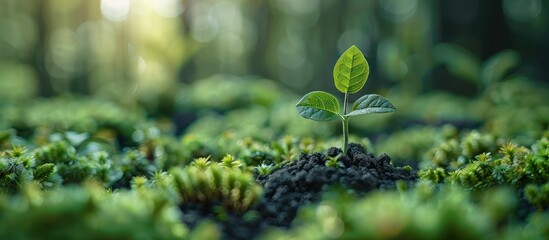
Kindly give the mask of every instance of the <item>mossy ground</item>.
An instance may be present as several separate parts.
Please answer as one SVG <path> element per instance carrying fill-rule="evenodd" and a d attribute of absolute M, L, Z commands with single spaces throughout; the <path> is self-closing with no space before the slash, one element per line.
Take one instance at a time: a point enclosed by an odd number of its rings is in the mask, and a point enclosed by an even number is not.
<path fill-rule="evenodd" d="M 405 110 L 410 101 L 406 96 L 390 96 L 401 111 L 391 117 L 351 120 L 351 147 L 347 155 L 340 153 L 339 125 L 311 123 L 294 114 L 295 96 L 280 92 L 273 98 L 236 92 L 226 104 L 204 102 L 200 111 L 185 104 L 162 115 L 154 115 L 141 105 L 130 107 L 111 101 L 83 97 L 48 99 L 0 105 L 0 236 L 7 239 L 87 239 L 102 239 L 122 235 L 130 239 L 219 239 L 289 239 L 327 239 L 332 238 L 389 239 L 401 238 L 436 239 L 452 237 L 466 239 L 544 239 L 548 234 L 549 128 L 545 88 L 533 88 L 530 83 L 513 81 L 487 89 L 486 96 L 473 100 L 460 99 L 469 107 L 458 110 L 469 114 L 444 116 L 435 109 L 413 112 Z M 417 101 L 441 103 L 444 99 L 426 95 Z M 190 113 L 193 117 L 187 122 L 178 122 L 178 117 Z M 517 112 L 527 121 L 512 121 Z M 528 105 L 536 106 L 532 111 L 524 111 Z M 520 94 L 531 91 L 526 99 Z"/>

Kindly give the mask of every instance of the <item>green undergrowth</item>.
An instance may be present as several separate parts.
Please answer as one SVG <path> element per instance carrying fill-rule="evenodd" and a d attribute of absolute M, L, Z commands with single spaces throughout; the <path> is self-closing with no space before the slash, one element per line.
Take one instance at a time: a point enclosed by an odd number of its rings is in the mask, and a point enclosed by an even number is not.
<path fill-rule="evenodd" d="M 399 192 L 376 192 L 362 199 L 357 199 L 341 193 L 334 193 L 325 195 L 322 202 L 302 210 L 291 231 L 273 231 L 265 239 L 544 239 L 549 229 L 549 214 L 545 212 L 539 212 L 531 215 L 525 223 L 518 222 L 513 216 L 513 212 L 517 205 L 517 201 L 512 190 L 505 188 L 492 189 L 476 197 L 469 192 L 454 186 L 445 186 L 437 190 L 428 182 L 420 182 L 410 190 Z"/>
<path fill-rule="evenodd" d="M 156 239 L 170 239 L 209 235 L 215 239 L 220 237 L 215 225 L 206 223 L 192 230 L 180 223 L 178 206 L 197 204 L 220 211 L 245 213 L 262 199 L 262 189 L 255 181 L 255 175 L 269 174 L 277 168 L 298 158 L 301 152 L 309 153 L 323 151 L 339 142 L 337 138 L 327 141 L 316 141 L 312 139 L 286 136 L 272 142 L 262 142 L 251 138 L 238 140 L 229 135 L 214 141 L 207 141 L 203 138 L 191 139 L 189 134 L 178 138 L 161 134 L 150 134 L 150 128 L 135 148 L 120 150 L 92 140 L 75 141 L 76 137 L 49 137 L 58 140 L 42 145 L 33 145 L 29 148 L 10 145 L 13 135 L 2 142 L 0 181 L 1 185 L 0 202 L 0 234 L 11 239 L 33 238 L 41 234 L 45 239 L 70 238 L 78 233 L 89 232 L 89 239 L 123 235 L 133 239 L 152 237 Z M 543 137 L 530 147 L 507 142 L 502 143 L 480 132 L 471 131 L 458 134 L 455 129 L 444 127 L 446 132 L 438 141 L 443 143 L 452 139 L 459 139 L 454 156 L 443 165 L 431 158 L 431 164 L 421 164 L 420 175 L 423 181 L 408 190 L 400 187 L 400 193 L 391 191 L 375 192 L 360 200 L 335 191 L 328 192 L 321 203 L 309 207 L 301 213 L 293 228 L 289 230 L 265 235 L 267 239 L 296 238 L 300 239 L 359 238 L 392 239 L 407 236 L 425 239 L 453 236 L 470 239 L 535 239 L 543 236 L 547 218 L 549 141 Z M 529 214 L 526 223 L 512 215 L 518 206 L 518 189 L 523 189 L 525 199 L 538 210 Z M 351 139 L 364 145 L 371 152 L 377 147 L 366 139 Z M 52 219 L 59 219 L 50 225 L 46 223 Z"/>
<path fill-rule="evenodd" d="M 436 165 L 420 172 L 420 176 L 440 183 L 446 176 L 448 181 L 457 183 L 465 187 L 473 189 L 484 189 L 496 185 L 509 184 L 519 186 L 523 186 L 528 183 L 539 184 L 543 184 L 549 181 L 549 140 L 546 138 L 542 138 L 529 148 L 523 146 L 519 146 L 510 142 L 501 146 L 497 151 L 485 151 L 473 157 L 458 156 L 450 165 L 444 166 Z"/>
<path fill-rule="evenodd" d="M 180 214 L 175 204 L 171 202 L 156 190 L 148 189 L 141 189 L 129 191 L 120 191 L 112 192 L 106 191 L 99 184 L 87 183 L 79 187 L 58 188 L 50 191 L 43 191 L 37 186 L 32 184 L 24 186 L 21 194 L 10 198 L 3 195 L 0 198 L 0 236 L 5 239 L 146 239 L 189 239 L 192 234 L 198 234 L 204 236 L 215 236 L 216 233 L 191 233 L 187 227 L 180 222 Z M 196 231 L 200 231 L 199 227 Z"/>
<path fill-rule="evenodd" d="M 53 185 L 48 180 L 55 170 L 55 165 L 51 163 L 36 163 L 32 157 L 26 154 L 26 150 L 20 147 L 14 147 L 12 150 L 6 151 L 0 153 L 0 192 L 11 194 L 19 191 L 22 186 L 29 182 L 33 181 L 42 186 L 47 187 Z"/>
<path fill-rule="evenodd" d="M 11 127 L 17 129 L 19 133 L 27 137 L 33 137 L 37 140 L 46 135 L 57 132 L 70 131 L 82 132 L 110 139 L 119 137 L 129 141 L 136 125 L 144 120 L 144 112 L 137 108 L 133 108 L 136 110 L 129 110 L 130 108 L 111 102 L 102 100 L 83 98 L 54 99 L 36 100 L 25 105 L 13 105 L 2 110 L 3 119 L 5 119 Z"/>
<path fill-rule="evenodd" d="M 176 189 L 181 197 L 182 203 L 201 203 L 207 206 L 219 202 L 225 209 L 239 212 L 244 211 L 255 205 L 261 197 L 262 189 L 255 181 L 251 173 L 242 171 L 237 167 L 231 166 L 227 166 L 227 161 L 217 164 L 206 164 L 206 162 L 185 168 L 174 168 L 170 170 L 170 174 L 173 175 Z"/>
<path fill-rule="evenodd" d="M 269 175 L 281 167 L 298 159 L 302 153 L 326 152 L 330 147 L 340 146 L 339 124 L 315 124 L 293 113 L 297 95 L 284 91 L 266 80 L 219 75 L 194 84 L 161 100 L 170 104 L 157 112 L 148 112 L 149 106 L 137 101 L 114 102 L 104 99 L 74 96 L 35 100 L 32 90 L 24 94 L 9 90 L 19 87 L 18 83 L 4 85 L 0 92 L 0 239 L 217 239 L 221 237 L 215 224 L 205 223 L 191 230 L 181 222 L 181 206 L 194 205 L 208 206 L 217 211 L 245 214 L 262 199 L 262 189 L 254 180 L 260 175 Z M 489 85 L 475 97 L 467 99 L 444 93 L 410 96 L 396 88 L 383 92 L 400 110 L 394 114 L 352 120 L 350 142 L 359 143 L 375 156 L 387 152 L 394 164 L 418 171 L 422 180 L 413 188 L 399 191 L 375 191 L 360 200 L 335 191 L 328 191 L 320 203 L 311 205 L 301 212 L 293 227 L 263 236 L 268 239 L 393 239 L 402 238 L 425 239 L 455 238 L 478 239 L 542 239 L 548 235 L 549 173 L 549 110 L 545 99 L 549 91 L 522 77 L 517 77 Z M 210 91 L 203 95 L 197 94 L 218 85 L 226 94 Z M 520 207 L 525 207 L 526 220 L 514 216 Z"/>
<path fill-rule="evenodd" d="M 549 208 L 549 193 L 547 185 L 549 181 L 549 140 L 543 137 L 529 148 L 523 146 L 519 146 L 511 142 L 504 144 L 496 151 L 487 151 L 477 155 L 473 158 L 466 158 L 462 155 L 456 158 L 451 165 L 443 166 L 436 165 L 419 171 L 420 178 L 429 180 L 435 183 L 444 183 L 458 185 L 466 189 L 477 191 L 482 191 L 497 186 L 510 186 L 516 189 L 524 189 L 525 198 L 539 209 L 544 210 Z"/>

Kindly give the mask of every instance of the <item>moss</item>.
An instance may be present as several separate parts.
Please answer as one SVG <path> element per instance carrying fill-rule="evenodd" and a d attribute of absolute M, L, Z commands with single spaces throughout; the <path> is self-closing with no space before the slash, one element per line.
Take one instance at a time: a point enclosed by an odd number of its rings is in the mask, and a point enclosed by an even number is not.
<path fill-rule="evenodd" d="M 546 183 L 549 179 L 549 174 L 547 173 L 549 157 L 549 142 L 546 138 L 542 138 L 529 149 L 510 143 L 503 145 L 497 153 L 497 157 L 493 157 L 488 153 L 477 155 L 475 160 L 468 164 L 456 170 L 449 173 L 449 180 L 470 189 L 480 190 L 495 185 L 511 185 L 517 187 L 521 187 L 528 183 Z"/>
<path fill-rule="evenodd" d="M 546 87 L 540 87 L 539 83 L 531 82 L 523 76 L 516 76 L 507 80 L 496 84 L 487 91 L 484 97 L 485 101 L 489 103 L 486 107 L 481 109 L 484 113 L 485 119 L 485 128 L 491 133 L 500 138 L 509 139 L 521 145 L 531 145 L 538 139 L 543 137 L 543 133 L 547 128 L 549 121 L 549 107 L 544 100 L 549 93 Z"/>
<path fill-rule="evenodd" d="M 420 170 L 418 173 L 418 174 L 421 179 L 433 181 L 431 182 L 435 183 L 440 183 L 444 182 L 444 181 L 447 176 L 447 175 L 446 171 L 442 168 L 438 167 L 439 168 L 430 168 L 426 170 Z"/>
<path fill-rule="evenodd" d="M 219 164 L 220 166 L 225 167 L 230 169 L 235 168 L 241 168 L 243 165 L 241 161 L 237 159 L 233 156 L 229 154 L 226 154 L 221 160 Z"/>
<path fill-rule="evenodd" d="M 235 211 L 243 211 L 248 209 L 258 202 L 262 193 L 262 188 L 255 181 L 250 173 L 244 172 L 237 168 L 224 168 L 218 165 L 200 164 L 200 166 L 189 166 L 185 168 L 174 168 L 169 171 L 173 177 L 175 186 L 181 198 L 182 203 L 200 203 L 207 207 L 211 204 L 219 203 L 227 209 Z"/>
<path fill-rule="evenodd" d="M 391 155 L 392 159 L 395 164 L 417 164 L 422 158 L 426 151 L 427 151 L 435 145 L 445 141 L 457 134 L 457 130 L 453 126 L 448 125 L 439 128 L 435 127 L 412 127 L 396 132 L 385 138 L 381 138 L 376 145 L 376 150 L 379 152 L 385 152 Z"/>
<path fill-rule="evenodd" d="M 490 134 L 474 130 L 464 133 L 460 138 L 451 138 L 430 149 L 425 155 L 423 159 L 423 166 L 433 166 L 446 168 L 449 170 L 454 170 L 466 164 L 477 155 L 486 152 L 494 152 L 498 147 L 495 137 Z"/>
<path fill-rule="evenodd" d="M 14 193 L 18 191 L 22 185 L 32 180 L 32 175 L 28 168 L 22 159 L 18 158 L 0 158 L 0 191 L 7 193 Z"/>
<path fill-rule="evenodd" d="M 476 204 L 472 196 L 462 189 L 454 187 L 442 187 L 439 191 L 425 196 L 423 187 L 417 186 L 411 190 L 398 193 L 392 192 L 376 192 L 362 199 L 350 199 L 345 195 L 326 195 L 323 201 L 317 205 L 302 210 L 292 229 L 288 231 L 279 231 L 271 234 L 265 239 L 447 239 L 499 239 L 505 236 L 508 232 L 518 227 L 505 220 L 516 202 L 513 198 L 512 193 L 505 189 L 500 189 L 489 194 L 500 199 L 498 203 L 494 205 L 494 199 L 487 195 L 486 202 L 493 202 L 489 207 L 483 203 Z M 532 234 L 538 238 L 542 237 L 544 233 L 537 230 Z"/>
<path fill-rule="evenodd" d="M 55 142 L 39 148 L 35 150 L 33 156 L 36 160 L 37 163 L 42 164 L 51 163 L 56 165 L 56 174 L 58 174 L 64 184 L 76 183 L 80 183 L 88 179 L 93 178 L 102 181 L 104 184 L 108 185 L 113 183 L 122 177 L 122 172 L 119 167 L 110 158 L 109 154 L 103 151 L 99 151 L 83 156 L 78 155 L 75 148 L 68 143 L 63 141 L 59 142 Z"/>
<path fill-rule="evenodd" d="M 258 175 L 268 175 L 276 169 L 298 159 L 301 153 L 321 152 L 339 144 L 339 139 L 329 137 L 337 127 L 303 123 L 296 114 L 286 114 L 293 110 L 293 99 L 279 101 L 277 92 L 263 96 L 259 92 L 247 93 L 240 91 L 231 93 L 223 100 L 198 97 L 177 109 L 193 115 L 196 119 L 181 137 L 172 135 L 170 124 L 148 121 L 139 107 L 126 107 L 107 101 L 82 98 L 50 99 L 30 102 L 23 109 L 14 102 L 1 104 L 0 133 L 0 225 L 0 235 L 11 239 L 46 238 L 105 238 L 107 233 L 139 238 L 169 239 L 189 236 L 187 228 L 180 223 L 178 207 L 186 211 L 197 205 L 211 207 L 211 213 L 228 222 L 241 215 L 249 221 L 260 221 L 254 208 L 262 199 L 262 190 L 253 179 Z M 419 175 L 424 181 L 411 188 L 401 182 L 397 183 L 399 191 L 372 192 L 363 199 L 329 198 L 337 193 L 326 190 L 328 197 L 309 212 L 305 211 L 295 226 L 280 236 L 306 238 L 400 238 L 459 237 L 493 239 L 538 239 L 547 227 L 547 187 L 549 163 L 547 120 L 546 92 L 516 83 L 503 83 L 506 87 L 493 85 L 478 102 L 465 99 L 455 102 L 451 97 L 441 105 L 434 101 L 420 100 L 430 108 L 413 115 L 414 109 L 373 125 L 368 121 L 356 121 L 352 125 L 363 132 L 352 140 L 368 147 L 368 152 L 388 152 L 394 162 L 420 168 Z M 515 191 L 524 189 L 526 200 L 542 210 L 531 215 L 529 222 L 512 224 Z M 448 116 L 468 120 L 487 120 L 479 129 L 458 131 L 460 122 L 453 126 L 433 127 L 428 125 L 443 123 Z M 371 126 L 382 125 L 388 129 L 391 122 L 399 132 L 372 135 L 378 142 L 374 147 L 364 135 L 381 130 Z M 413 116 L 422 125 L 401 130 L 399 123 L 409 125 L 403 117 Z M 224 82 L 226 88 L 241 87 L 254 81 L 241 81 L 240 85 Z M 205 101 L 202 106 L 210 109 L 192 112 L 198 100 Z M 198 228 L 213 231 L 212 236 L 217 237 L 214 225 L 207 224 Z M 462 105 L 457 112 L 444 106 Z M 254 89 L 270 85 L 254 83 Z M 99 186 L 89 186 L 91 180 L 99 182 Z M 338 161 L 332 159 L 331 166 L 339 166 Z M 504 191 L 494 190 L 503 186 L 510 186 Z M 447 109 L 433 114 L 432 109 Z M 448 190 L 455 186 L 466 190 Z M 13 149 L 12 144 L 26 147 Z"/>
<path fill-rule="evenodd" d="M 34 170 L 33 175 L 34 179 L 38 181 L 44 181 L 47 179 L 54 173 L 55 169 L 55 165 L 51 163 L 46 163 L 39 166 Z"/>
<path fill-rule="evenodd" d="M 134 150 L 128 150 L 121 156 L 119 156 L 116 162 L 119 167 L 122 174 L 121 178 L 115 181 L 111 186 L 115 188 L 125 187 L 126 188 L 130 187 L 130 180 L 134 177 L 138 176 L 147 177 L 152 177 L 157 170 L 156 165 L 152 162 L 148 160 L 144 154 L 137 150 L 133 149 Z"/>
<path fill-rule="evenodd" d="M 528 178 L 534 183 L 545 183 L 549 178 L 549 139 L 543 138 L 534 144 L 532 148 L 532 152 L 525 157 L 524 162 L 524 171 Z"/>
<path fill-rule="evenodd" d="M 48 180 L 55 171 L 55 166 L 52 164 L 40 164 L 39 166 L 33 158 L 31 153 L 27 149 L 20 147 L 13 147 L 13 149 L 0 152 L 0 193 L 17 194 L 21 189 L 21 187 L 34 181 L 42 187 L 46 188 L 50 187 L 54 184 Z"/>
<path fill-rule="evenodd" d="M 94 136 L 121 141 L 122 145 L 131 143 L 131 136 L 137 124 L 146 120 L 143 111 L 135 107 L 133 110 L 128 110 L 129 108 L 107 101 L 95 99 L 81 98 L 70 99 L 56 98 L 57 99 L 39 100 L 35 101 L 26 105 L 12 108 L 8 118 L 10 126 L 14 127 L 22 132 L 27 132 L 29 136 L 40 137 L 38 130 L 42 129 L 47 132 L 58 132 L 69 131 L 84 132 Z"/>
<path fill-rule="evenodd" d="M 107 192 L 98 185 L 86 184 L 85 187 L 76 187 L 60 188 L 45 192 L 32 185 L 24 188 L 24 194 L 10 198 L 0 198 L 0 235 L 6 239 L 126 239 L 180 239 L 188 236 L 189 230 L 179 220 L 179 213 L 172 203 L 153 190 L 125 191 L 114 194 Z"/>
<path fill-rule="evenodd" d="M 549 205 L 549 182 L 541 185 L 530 184 L 526 185 L 525 190 L 525 196 L 528 201 L 534 205 L 540 210 L 543 211 L 547 209 L 548 209 Z"/>

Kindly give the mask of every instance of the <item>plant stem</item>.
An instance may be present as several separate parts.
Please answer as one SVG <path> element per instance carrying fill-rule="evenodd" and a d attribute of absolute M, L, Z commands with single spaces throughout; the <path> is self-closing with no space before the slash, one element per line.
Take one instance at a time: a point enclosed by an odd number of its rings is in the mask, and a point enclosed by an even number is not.
<path fill-rule="evenodd" d="M 348 117 L 344 117 L 343 122 L 343 135 L 344 141 L 343 148 L 343 152 L 346 156 L 347 153 L 349 137 L 348 124 L 350 118 Z"/>
<path fill-rule="evenodd" d="M 344 137 L 343 152 L 345 154 L 347 154 L 348 142 L 348 127 L 349 117 L 345 116 L 347 113 L 347 111 L 348 93 L 345 93 L 343 105 L 343 139 Z"/>
<path fill-rule="evenodd" d="M 348 93 L 345 93 L 344 97 L 343 108 L 343 115 L 345 116 L 347 113 L 347 105 Z"/>

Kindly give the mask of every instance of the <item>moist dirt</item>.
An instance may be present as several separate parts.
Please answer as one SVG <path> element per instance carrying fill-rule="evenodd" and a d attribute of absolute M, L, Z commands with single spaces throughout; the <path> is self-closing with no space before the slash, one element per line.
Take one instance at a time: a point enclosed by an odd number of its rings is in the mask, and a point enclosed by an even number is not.
<path fill-rule="evenodd" d="M 338 168 L 326 166 L 326 161 L 331 157 L 336 157 L 342 153 L 341 149 L 333 147 L 328 150 L 326 154 L 321 153 L 301 154 L 299 160 L 290 163 L 268 175 L 259 175 L 256 181 L 264 187 L 264 195 L 261 201 L 252 209 L 244 213 L 225 212 L 216 207 L 204 206 L 197 204 L 185 204 L 180 207 L 183 213 L 183 221 L 192 229 L 202 220 L 209 219 L 217 224 L 222 234 L 223 239 L 254 239 L 270 227 L 289 228 L 296 216 L 298 209 L 302 206 L 319 201 L 323 191 L 331 187 L 338 186 L 350 191 L 359 196 L 363 196 L 372 190 L 381 189 L 394 189 L 397 181 L 404 181 L 411 185 L 418 177 L 415 171 L 408 171 L 390 164 L 390 158 L 386 153 L 378 156 L 366 152 L 360 144 L 350 143 L 347 155 L 341 155 L 339 161 L 343 164 Z"/>

